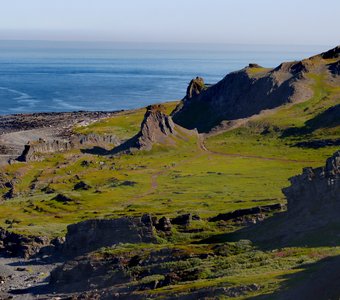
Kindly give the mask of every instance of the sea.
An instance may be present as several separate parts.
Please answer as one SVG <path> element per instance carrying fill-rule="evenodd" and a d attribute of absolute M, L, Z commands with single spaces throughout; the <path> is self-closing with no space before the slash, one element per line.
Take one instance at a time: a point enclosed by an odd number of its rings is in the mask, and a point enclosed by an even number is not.
<path fill-rule="evenodd" d="M 31 41 L 0 41 L 0 115 L 9 114 L 43 112 L 84 111 L 110 111 L 139 108 L 150 104 L 182 99 L 185 94 L 187 86 L 191 79 L 197 76 L 203 77 L 206 83 L 212 84 L 217 82 L 230 72 L 240 69 L 251 63 L 257 63 L 265 67 L 274 67 L 285 61 L 299 60 L 332 48 L 332 45 L 325 46 L 259 45 L 195 44 L 161 44 L 85 42 L 53 42 Z"/>

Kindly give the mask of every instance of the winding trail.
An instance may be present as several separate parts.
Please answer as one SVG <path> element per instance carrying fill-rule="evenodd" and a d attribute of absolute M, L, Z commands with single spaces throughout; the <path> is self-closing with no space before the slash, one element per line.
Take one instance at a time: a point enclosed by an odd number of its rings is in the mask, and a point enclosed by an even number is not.
<path fill-rule="evenodd" d="M 206 147 L 205 142 L 204 135 L 200 134 L 199 140 L 200 148 L 204 151 L 211 154 L 229 157 L 245 158 L 250 159 L 258 159 L 268 161 L 291 162 L 289 163 L 314 163 L 318 161 L 313 161 L 307 160 L 309 161 L 300 160 L 286 159 L 284 158 L 266 157 L 254 155 L 245 155 L 239 154 L 227 153 L 210 150 Z"/>
<path fill-rule="evenodd" d="M 266 161 L 274 161 L 292 163 L 314 163 L 317 161 L 311 161 L 288 159 L 283 158 L 267 157 L 260 156 L 254 155 L 245 155 L 241 154 L 227 153 L 215 151 L 208 149 L 205 143 L 205 136 L 210 136 L 212 135 L 197 134 L 197 147 L 199 151 L 196 155 L 185 159 L 163 170 L 156 172 L 151 175 L 151 184 L 149 189 L 145 192 L 130 198 L 129 202 L 132 202 L 136 200 L 141 199 L 145 197 L 154 193 L 157 189 L 159 185 L 158 182 L 158 178 L 163 175 L 164 175 L 173 169 L 177 167 L 190 162 L 205 154 L 211 155 L 215 155 L 227 157 L 243 158 L 248 159 L 256 159 Z"/>

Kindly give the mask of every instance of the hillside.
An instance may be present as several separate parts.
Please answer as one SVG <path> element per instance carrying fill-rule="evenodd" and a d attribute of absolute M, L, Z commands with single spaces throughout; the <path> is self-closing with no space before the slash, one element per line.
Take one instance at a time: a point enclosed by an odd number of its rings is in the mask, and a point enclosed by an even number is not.
<path fill-rule="evenodd" d="M 200 77 L 190 83 L 184 100 L 101 116 L 88 122 L 77 122 L 67 127 L 66 147 L 53 140 L 38 140 L 26 145 L 30 154 L 25 161 L 12 160 L 1 168 L 0 179 L 0 263 L 0 275 L 3 281 L 0 297 L 71 297 L 75 299 L 209 299 L 257 299 L 300 295 L 332 261 L 338 262 L 340 251 L 337 222 L 327 222 L 335 220 L 339 209 L 339 180 L 340 96 L 339 47 L 300 62 L 285 63 L 274 69 L 265 69 L 253 64 L 243 70 L 228 75 L 219 83 L 208 87 Z M 327 281 L 314 286 L 318 292 L 327 286 Z M 336 271 L 328 269 L 329 279 L 336 278 Z M 57 132 L 64 124 L 55 124 L 54 128 Z M 45 128 L 37 126 L 34 134 Z M 26 130 L 20 130 L 20 135 L 25 137 Z M 299 232 L 295 240 L 292 231 Z"/>
<path fill-rule="evenodd" d="M 290 106 L 310 100 L 317 93 L 322 93 L 322 97 L 332 97 L 339 92 L 340 76 L 339 78 L 340 46 L 329 51 L 301 61 L 283 63 L 271 70 L 252 63 L 244 69 L 229 74 L 219 82 L 212 86 L 196 90 L 195 94 L 188 93 L 172 114 L 175 122 L 187 128 L 196 128 L 202 132 L 208 131 L 215 126 L 226 120 L 231 121 L 249 117 L 259 113 L 264 110 L 274 109 L 284 105 Z M 307 112 L 311 118 L 315 113 L 321 113 L 320 106 L 318 111 L 311 107 L 312 111 Z M 329 104 L 323 103 L 322 108 L 325 109 L 332 105 L 331 100 L 328 100 Z M 326 89 L 327 93 L 323 93 Z"/>

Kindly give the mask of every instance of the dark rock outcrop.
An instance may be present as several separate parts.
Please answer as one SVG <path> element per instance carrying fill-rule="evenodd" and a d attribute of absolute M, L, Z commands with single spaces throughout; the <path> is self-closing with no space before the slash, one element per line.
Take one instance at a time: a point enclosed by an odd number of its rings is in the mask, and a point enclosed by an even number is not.
<path fill-rule="evenodd" d="M 332 74 L 336 76 L 340 75 L 340 61 L 333 63 L 328 65 L 328 67 Z"/>
<path fill-rule="evenodd" d="M 59 194 L 57 195 L 51 199 L 54 200 L 58 202 L 66 204 L 66 203 L 73 202 L 74 200 L 62 194 Z"/>
<path fill-rule="evenodd" d="M 87 190 L 91 189 L 91 186 L 82 181 L 79 182 L 74 185 L 74 190 Z"/>
<path fill-rule="evenodd" d="M 0 252 L 10 256 L 28 258 L 38 253 L 40 249 L 48 245 L 49 241 L 47 238 L 43 237 L 27 236 L 8 231 L 0 227 Z"/>
<path fill-rule="evenodd" d="M 101 248 L 101 247 L 112 246 L 119 243 L 141 243 L 143 242 L 148 243 L 156 241 L 154 236 L 152 222 L 144 216 L 145 217 L 139 218 L 125 217 L 117 219 L 107 219 L 89 220 L 67 226 L 66 240 L 64 246 L 65 255 L 76 256 L 82 254 Z"/>
<path fill-rule="evenodd" d="M 228 74 L 224 79 L 193 97 L 189 99 L 185 98 L 181 104 L 176 108 L 172 115 L 175 122 L 184 127 L 189 129 L 196 128 L 200 131 L 206 131 L 217 125 L 224 120 L 233 120 L 250 116 L 259 113 L 261 110 L 274 108 L 289 102 L 294 102 L 297 94 L 297 79 L 301 76 L 295 63 L 291 64 L 283 64 L 277 68 L 265 73 L 258 77 L 248 72 L 248 68 Z M 311 92 L 306 89 L 304 97 L 306 99 L 311 96 Z"/>
<path fill-rule="evenodd" d="M 184 215 L 180 215 L 172 219 L 171 218 L 171 223 L 175 225 L 186 226 L 186 227 L 190 225 L 193 219 L 193 218 L 192 214 L 182 214 Z"/>
<path fill-rule="evenodd" d="M 320 59 L 320 57 L 338 59 L 340 46 L 333 49 L 318 56 L 313 57 L 300 61 L 283 63 L 273 69 L 265 69 L 255 64 L 250 64 L 247 68 L 228 74 L 218 83 L 194 93 L 187 92 L 187 95 L 177 107 L 172 114 L 174 122 L 186 128 L 191 129 L 196 128 L 201 132 L 206 132 L 219 124 L 223 121 L 231 121 L 239 119 L 246 118 L 259 113 L 263 110 L 276 108 L 285 104 L 304 101 L 310 99 L 314 93 L 310 87 L 311 79 L 305 74 L 312 73 L 319 73 L 328 69 Z M 328 66 L 333 74 L 339 75 L 339 61 Z M 193 84 L 191 83 L 188 88 L 190 92 L 193 88 Z"/>
<path fill-rule="evenodd" d="M 158 230 L 165 232 L 171 232 L 172 226 L 170 219 L 166 217 L 161 217 L 158 222 L 155 223 L 155 228 Z"/>
<path fill-rule="evenodd" d="M 321 54 L 321 57 L 324 59 L 330 59 L 339 58 L 340 56 L 340 46 L 338 46 L 334 48 Z"/>
<path fill-rule="evenodd" d="M 305 168 L 302 173 L 303 174 L 290 178 L 291 186 L 282 190 L 287 197 L 288 207 L 288 215 L 291 217 L 296 216 L 302 218 L 303 216 L 308 219 L 317 218 L 317 222 L 312 222 L 308 225 L 313 226 L 331 221 L 329 217 L 336 212 L 340 212 L 340 150 L 327 160 L 324 167 L 316 168 Z"/>
<path fill-rule="evenodd" d="M 227 213 L 223 213 L 209 219 L 210 222 L 225 221 L 235 220 L 238 219 L 243 218 L 250 215 L 255 216 L 261 214 L 273 212 L 279 212 L 284 210 L 285 209 L 285 205 L 279 203 L 277 204 L 269 205 L 253 207 L 254 208 L 242 209 L 237 210 Z"/>
<path fill-rule="evenodd" d="M 264 243 L 268 247 L 283 247 L 291 245 L 337 245 L 340 241 L 338 232 L 340 224 L 338 216 L 340 212 L 340 151 L 337 151 L 334 155 L 327 160 L 325 166 L 317 168 L 304 168 L 302 174 L 290 178 L 291 185 L 283 190 L 287 200 L 287 211 L 266 220 L 254 226 L 243 229 L 236 233 L 231 235 L 233 239 L 251 239 L 252 241 Z"/>

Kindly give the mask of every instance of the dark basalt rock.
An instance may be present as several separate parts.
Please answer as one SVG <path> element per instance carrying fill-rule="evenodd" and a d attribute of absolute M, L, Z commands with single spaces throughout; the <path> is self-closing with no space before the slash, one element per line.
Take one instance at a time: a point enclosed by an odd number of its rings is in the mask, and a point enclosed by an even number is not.
<path fill-rule="evenodd" d="M 328 67 L 331 73 L 336 76 L 339 75 L 340 75 L 340 61 L 333 63 L 328 65 Z"/>
<path fill-rule="evenodd" d="M 216 216 L 209 219 L 210 222 L 224 221 L 228 221 L 233 220 L 238 218 L 242 218 L 246 216 L 253 215 L 257 215 L 259 214 L 273 212 L 282 211 L 285 207 L 284 205 L 279 203 L 279 204 L 268 205 L 264 206 L 259 206 L 247 209 L 243 209 L 237 210 L 227 213 L 220 214 Z"/>
<path fill-rule="evenodd" d="M 66 240 L 64 246 L 64 251 L 66 255 L 75 256 L 89 252 L 103 247 L 112 246 L 119 243 L 148 243 L 156 241 L 153 230 L 151 219 L 144 216 L 140 218 L 136 217 L 125 217 L 117 219 L 105 219 L 89 220 L 67 226 Z"/>
<path fill-rule="evenodd" d="M 82 181 L 79 182 L 74 185 L 74 190 L 87 190 L 91 189 L 91 186 Z"/>
<path fill-rule="evenodd" d="M 170 219 L 166 217 L 162 217 L 158 222 L 158 223 L 155 224 L 156 229 L 164 232 L 171 232 L 172 226 Z"/>
<path fill-rule="evenodd" d="M 189 226 L 191 223 L 192 219 L 192 215 L 189 213 L 190 214 L 186 214 L 180 215 L 172 219 L 171 218 L 171 223 L 175 225 L 185 226 Z"/>
<path fill-rule="evenodd" d="M 336 140 L 328 139 L 323 139 L 321 140 L 314 140 L 303 142 L 296 143 L 294 146 L 300 147 L 303 148 L 308 148 L 317 149 L 330 146 L 340 146 L 340 139 L 334 139 Z"/>
<path fill-rule="evenodd" d="M 0 227 L 0 252 L 10 256 L 28 258 L 38 253 L 41 249 L 49 244 L 49 240 L 44 237 L 38 237 L 21 235 L 16 233 L 10 232 Z"/>
<path fill-rule="evenodd" d="M 293 215 L 302 213 L 310 215 L 311 219 L 313 215 L 328 214 L 331 216 L 335 212 L 340 210 L 340 151 L 337 151 L 332 157 L 328 158 L 324 167 L 316 168 L 307 168 L 303 169 L 303 174 L 290 178 L 291 186 L 282 190 L 287 197 L 288 209 L 288 214 Z M 325 218 L 318 220 L 325 223 L 329 222 L 330 218 Z M 309 224 L 312 226 L 316 224 Z"/>
<path fill-rule="evenodd" d="M 197 128 L 198 132 L 208 132 L 213 128 L 225 121 L 231 122 L 239 119 L 247 118 L 267 109 L 273 109 L 288 103 L 301 102 L 309 99 L 313 96 L 313 92 L 310 86 L 310 78 L 305 74 L 312 73 L 320 73 L 320 69 L 324 66 L 324 62 L 320 62 L 320 57 L 336 59 L 340 57 L 340 46 L 318 56 L 300 61 L 286 62 L 273 69 L 267 69 L 259 73 L 255 72 L 251 72 L 251 68 L 258 68 L 259 66 L 255 64 L 250 64 L 247 68 L 228 74 L 219 82 L 202 90 L 198 93 L 189 93 L 192 89 L 193 84 L 189 84 L 187 95 L 171 114 L 175 123 L 189 129 Z M 339 62 L 329 64 L 329 70 L 337 77 L 340 73 Z"/>
<path fill-rule="evenodd" d="M 255 63 L 249 63 L 248 67 L 251 68 L 261 68 L 263 67 Z"/>
<path fill-rule="evenodd" d="M 59 202 L 64 203 L 73 202 L 74 200 L 62 194 L 58 194 L 58 195 L 51 199 L 56 201 Z"/>
<path fill-rule="evenodd" d="M 283 65 L 271 71 L 268 71 L 259 77 L 253 78 L 248 72 L 248 68 L 227 75 L 221 81 L 189 99 L 185 98 L 176 108 L 172 114 L 173 119 L 175 123 L 189 129 L 197 128 L 201 132 L 206 132 L 224 120 L 233 120 L 241 118 L 245 118 L 258 113 L 262 110 L 274 108 L 289 102 L 292 102 L 296 91 L 295 86 L 295 81 L 301 75 L 290 69 L 294 63 L 289 65 Z"/>
<path fill-rule="evenodd" d="M 329 59 L 338 58 L 340 57 L 340 46 L 338 46 L 328 51 L 321 54 L 321 57 L 325 59 Z"/>

